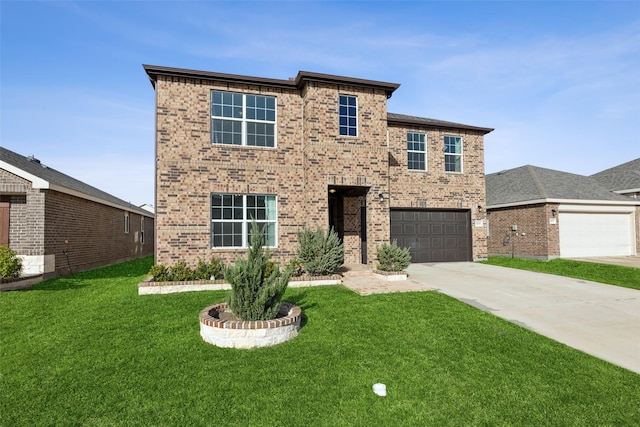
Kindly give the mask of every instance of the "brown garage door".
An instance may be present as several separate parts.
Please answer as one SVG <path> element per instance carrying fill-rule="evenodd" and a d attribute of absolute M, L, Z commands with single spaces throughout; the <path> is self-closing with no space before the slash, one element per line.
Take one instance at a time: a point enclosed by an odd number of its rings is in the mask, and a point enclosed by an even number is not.
<path fill-rule="evenodd" d="M 413 263 L 433 262 L 472 261 L 471 246 L 470 212 L 461 210 L 391 210 L 391 240 L 396 239 L 400 247 L 410 247 Z"/>

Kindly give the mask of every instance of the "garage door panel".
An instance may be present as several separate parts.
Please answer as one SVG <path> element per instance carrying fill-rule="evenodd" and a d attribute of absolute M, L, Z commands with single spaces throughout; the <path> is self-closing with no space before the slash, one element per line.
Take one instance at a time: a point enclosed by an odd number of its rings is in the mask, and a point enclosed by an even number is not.
<path fill-rule="evenodd" d="M 458 261 L 472 261 L 471 247 L 470 211 L 416 210 L 396 210 L 391 212 L 391 239 L 397 239 L 399 246 L 409 247 L 413 262 L 435 262 Z"/>
<path fill-rule="evenodd" d="M 560 255 L 564 257 L 609 256 L 622 256 L 633 255 L 635 242 L 633 231 L 634 224 L 632 215 L 628 213 L 607 213 L 561 212 L 559 218 Z"/>

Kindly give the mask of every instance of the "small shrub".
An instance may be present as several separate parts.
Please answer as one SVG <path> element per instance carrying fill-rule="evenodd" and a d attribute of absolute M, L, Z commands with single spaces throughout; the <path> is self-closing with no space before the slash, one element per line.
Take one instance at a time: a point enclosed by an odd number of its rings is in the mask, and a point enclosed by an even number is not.
<path fill-rule="evenodd" d="M 409 248 L 401 248 L 397 246 L 397 241 L 395 240 L 390 244 L 385 243 L 385 244 L 378 246 L 377 251 L 379 263 L 377 268 L 382 271 L 403 271 L 409 266 L 411 259 L 410 251 Z"/>
<path fill-rule="evenodd" d="M 195 271 L 195 279 L 200 280 L 212 280 L 219 279 L 224 277 L 224 270 L 225 266 L 222 260 L 214 256 L 211 259 L 209 263 L 203 260 L 199 259 L 198 264 Z"/>
<path fill-rule="evenodd" d="M 168 270 L 166 266 L 162 264 L 155 264 L 150 269 L 148 274 L 153 277 L 153 280 L 157 282 L 169 281 L 169 279 Z"/>
<path fill-rule="evenodd" d="M 189 281 L 195 279 L 195 271 L 188 267 L 188 266 L 185 262 L 181 260 L 169 268 L 169 280 L 174 281 Z"/>
<path fill-rule="evenodd" d="M 319 276 L 332 274 L 344 263 L 344 247 L 337 233 L 332 228 L 326 235 L 322 228 L 318 227 L 315 232 L 306 228 L 297 233 L 298 243 L 299 244 L 297 253 L 299 261 L 302 265 L 307 273 L 312 276 Z"/>
<path fill-rule="evenodd" d="M 248 250 L 247 259 L 238 259 L 233 267 L 228 268 L 225 276 L 232 288 L 229 300 L 229 307 L 235 316 L 244 320 L 267 320 L 272 319 L 277 315 L 281 301 L 291 276 L 291 271 L 285 269 L 282 273 L 276 263 L 271 263 L 272 267 L 269 267 L 269 254 L 263 250 L 264 238 L 260 229 L 254 221 L 251 229 L 250 246 Z M 268 268 L 272 272 L 267 276 Z"/>
<path fill-rule="evenodd" d="M 301 276 L 303 273 L 303 269 L 300 262 L 297 258 L 293 258 L 295 259 L 290 260 L 287 265 L 286 268 L 292 272 L 293 276 Z"/>
<path fill-rule="evenodd" d="M 0 246 L 0 278 L 3 280 L 11 280 L 19 278 L 22 272 L 22 261 L 17 255 L 17 253 L 6 246 Z"/>

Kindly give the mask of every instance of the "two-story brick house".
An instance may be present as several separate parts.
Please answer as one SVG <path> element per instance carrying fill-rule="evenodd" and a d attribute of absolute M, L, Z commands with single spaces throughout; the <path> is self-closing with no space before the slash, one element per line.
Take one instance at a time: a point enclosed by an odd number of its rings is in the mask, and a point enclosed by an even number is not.
<path fill-rule="evenodd" d="M 264 227 L 266 240 L 274 259 L 284 261 L 296 255 L 298 231 L 304 227 L 334 228 L 345 241 L 345 263 L 375 264 L 377 246 L 397 238 L 399 245 L 411 247 L 413 262 L 472 260 L 486 258 L 485 197 L 483 139 L 492 129 L 404 115 L 387 113 L 387 102 L 399 84 L 299 71 L 297 77 L 284 80 L 144 65 L 156 93 L 156 262 L 170 265 L 181 259 L 191 264 L 214 255 L 230 261 L 245 253 L 252 218 Z"/>

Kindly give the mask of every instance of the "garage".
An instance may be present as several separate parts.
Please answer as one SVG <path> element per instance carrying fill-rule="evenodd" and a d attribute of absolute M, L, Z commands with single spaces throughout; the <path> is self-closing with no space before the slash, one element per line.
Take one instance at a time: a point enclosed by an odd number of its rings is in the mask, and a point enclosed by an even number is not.
<path fill-rule="evenodd" d="M 619 207 L 560 206 L 558 217 L 560 248 L 560 256 L 565 257 L 625 256 L 635 255 L 634 214 L 633 208 Z"/>
<path fill-rule="evenodd" d="M 391 229 L 391 240 L 397 240 L 398 246 L 410 248 L 413 263 L 438 262 L 472 261 L 470 210 L 424 210 L 396 209 L 391 211 L 390 219 Z"/>

